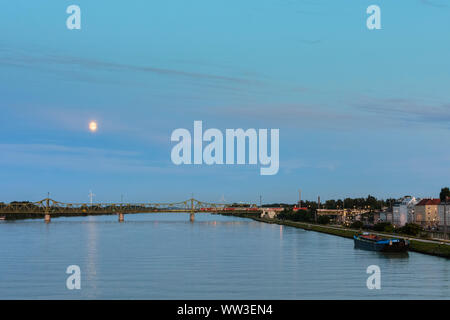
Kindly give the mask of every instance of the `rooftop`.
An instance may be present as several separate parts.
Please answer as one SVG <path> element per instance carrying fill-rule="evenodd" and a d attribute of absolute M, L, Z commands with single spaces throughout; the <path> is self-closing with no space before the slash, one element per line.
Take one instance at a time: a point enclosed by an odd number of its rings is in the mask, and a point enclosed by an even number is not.
<path fill-rule="evenodd" d="M 433 205 L 439 205 L 440 203 L 440 199 L 422 199 L 416 206 Z"/>

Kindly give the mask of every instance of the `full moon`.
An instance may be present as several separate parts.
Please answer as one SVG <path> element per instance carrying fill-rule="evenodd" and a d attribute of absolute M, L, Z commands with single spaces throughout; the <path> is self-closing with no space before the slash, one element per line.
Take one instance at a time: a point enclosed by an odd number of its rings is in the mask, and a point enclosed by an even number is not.
<path fill-rule="evenodd" d="M 89 130 L 92 132 L 96 132 L 97 130 L 97 123 L 95 121 L 91 121 L 89 124 Z"/>

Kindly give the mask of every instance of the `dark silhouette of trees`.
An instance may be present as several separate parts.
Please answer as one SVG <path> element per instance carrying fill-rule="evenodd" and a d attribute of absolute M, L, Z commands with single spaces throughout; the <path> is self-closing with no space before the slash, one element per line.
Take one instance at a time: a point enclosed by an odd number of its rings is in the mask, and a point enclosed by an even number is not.
<path fill-rule="evenodd" d="M 440 195 L 440 199 L 442 202 L 446 201 L 446 197 L 450 198 L 450 191 L 449 187 L 445 187 L 441 189 Z"/>

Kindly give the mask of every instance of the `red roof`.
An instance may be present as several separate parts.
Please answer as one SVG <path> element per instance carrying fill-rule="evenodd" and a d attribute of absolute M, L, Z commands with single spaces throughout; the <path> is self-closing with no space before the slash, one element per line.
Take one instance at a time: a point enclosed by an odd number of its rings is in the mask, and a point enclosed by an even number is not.
<path fill-rule="evenodd" d="M 417 206 L 432 205 L 439 205 L 440 203 L 440 199 L 422 199 L 417 205 Z"/>

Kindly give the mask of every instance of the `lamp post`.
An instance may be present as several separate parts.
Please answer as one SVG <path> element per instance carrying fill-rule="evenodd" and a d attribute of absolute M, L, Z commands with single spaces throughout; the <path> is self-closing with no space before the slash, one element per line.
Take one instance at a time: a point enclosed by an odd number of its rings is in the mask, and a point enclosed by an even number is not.
<path fill-rule="evenodd" d="M 446 215 L 447 211 L 446 207 L 449 197 L 447 196 L 445 197 L 444 208 L 444 216 L 443 214 L 444 222 L 444 240 L 447 239 L 447 226 Z"/>

